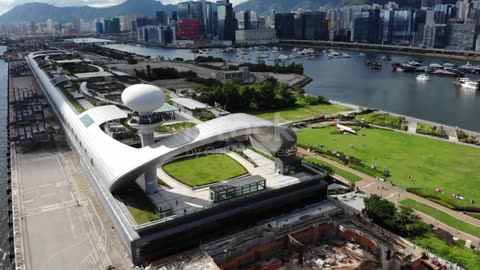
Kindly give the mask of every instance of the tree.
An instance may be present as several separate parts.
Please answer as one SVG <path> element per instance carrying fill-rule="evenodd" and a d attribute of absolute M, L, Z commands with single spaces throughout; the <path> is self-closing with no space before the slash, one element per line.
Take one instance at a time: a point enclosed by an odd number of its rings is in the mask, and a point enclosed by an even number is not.
<path fill-rule="evenodd" d="M 139 62 L 134 58 L 131 56 L 129 56 L 127 60 L 127 63 L 131 65 L 136 64 Z"/>
<path fill-rule="evenodd" d="M 372 219 L 373 222 L 383 227 L 387 228 L 391 228 L 394 223 L 393 218 L 396 212 L 396 208 L 393 203 L 383 199 L 377 195 L 373 195 L 368 198 L 364 198 L 365 207 L 368 217 Z"/>
<path fill-rule="evenodd" d="M 270 108 L 275 97 L 275 91 L 274 87 L 271 83 L 266 81 L 261 84 L 261 86 L 256 89 L 256 97 L 258 108 L 259 110 Z"/>
<path fill-rule="evenodd" d="M 147 65 L 146 68 L 147 69 L 146 78 L 147 81 L 150 81 L 151 75 L 151 66 L 149 65 Z"/>

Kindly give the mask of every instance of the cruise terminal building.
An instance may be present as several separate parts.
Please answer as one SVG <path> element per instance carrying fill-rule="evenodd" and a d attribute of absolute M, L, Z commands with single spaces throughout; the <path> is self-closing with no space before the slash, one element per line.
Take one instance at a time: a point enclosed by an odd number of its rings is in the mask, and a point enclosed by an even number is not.
<path fill-rule="evenodd" d="M 53 78 L 38 64 L 47 62 L 50 55 L 63 55 L 64 51 L 42 51 L 29 54 L 26 58 L 28 65 L 60 122 L 71 147 L 77 155 L 91 182 L 134 264 L 139 265 L 186 250 L 253 226 L 264 220 L 326 199 L 327 187 L 323 172 L 300 164 L 302 171 L 283 175 L 272 166 L 271 173 L 263 175 L 253 175 L 212 186 L 195 189 L 179 185 L 169 189 L 157 184 L 157 172 L 162 165 L 192 153 L 196 153 L 214 148 L 228 149 L 229 145 L 248 144 L 270 154 L 289 153 L 296 143 L 296 135 L 292 130 L 248 114 L 232 114 L 214 119 L 157 140 L 153 139 L 152 128 L 158 126 L 159 122 L 152 122 L 151 111 L 163 104 L 165 100 L 158 88 L 147 84 L 134 85 L 122 96 L 129 111 L 114 105 L 98 106 L 79 114 L 57 86 L 63 82 L 75 79 L 59 75 Z M 122 201 L 118 199 L 118 194 L 125 193 L 129 186 L 137 183 L 160 210 L 162 218 L 145 224 L 137 224 Z M 107 122 L 127 119 L 138 128 L 143 147 L 137 148 L 125 144 L 113 138 L 102 129 Z M 247 185 L 253 192 L 244 192 Z"/>

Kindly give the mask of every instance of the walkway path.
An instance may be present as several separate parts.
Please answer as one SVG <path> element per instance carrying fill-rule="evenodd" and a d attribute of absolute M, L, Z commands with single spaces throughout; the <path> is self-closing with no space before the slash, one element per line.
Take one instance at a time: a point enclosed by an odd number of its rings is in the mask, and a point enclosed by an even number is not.
<path fill-rule="evenodd" d="M 393 186 L 389 183 L 380 181 L 370 176 L 357 171 L 347 166 L 343 165 L 301 148 L 298 148 L 298 153 L 307 156 L 316 158 L 346 171 L 350 172 L 363 178 L 364 179 L 356 183 L 356 185 L 359 189 L 367 194 L 376 194 L 398 205 L 400 201 L 409 198 L 421 203 L 428 205 L 446 213 L 459 219 L 479 227 L 479 234 L 480 232 L 480 220 L 474 218 L 460 212 L 448 208 L 406 191 L 396 186 Z M 438 223 L 437 227 L 441 228 L 462 239 L 469 240 L 475 245 L 480 243 L 480 238 L 472 235 L 457 231 L 456 229 L 437 221 L 433 218 L 420 212 L 417 212 L 423 220 L 431 224 Z"/>
<path fill-rule="evenodd" d="M 441 124 L 426 120 L 416 118 L 384 111 L 377 111 L 380 113 L 387 113 L 394 116 L 405 117 L 405 121 L 409 122 L 408 123 L 408 133 L 411 133 L 417 135 L 422 135 L 417 133 L 416 132 L 416 128 L 419 123 L 440 127 L 441 125 L 448 135 L 449 139 L 448 140 L 452 142 L 459 143 L 458 138 L 456 132 L 456 127 L 449 126 Z M 474 136 L 480 136 L 480 134 L 472 131 L 465 130 L 465 132 Z M 433 137 L 435 136 L 426 136 L 428 137 L 442 140 L 444 139 Z"/>

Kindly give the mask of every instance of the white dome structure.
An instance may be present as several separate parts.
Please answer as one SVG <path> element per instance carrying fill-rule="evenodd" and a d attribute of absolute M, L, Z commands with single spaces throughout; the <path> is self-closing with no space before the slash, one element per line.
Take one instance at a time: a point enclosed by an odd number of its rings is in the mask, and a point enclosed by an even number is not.
<path fill-rule="evenodd" d="M 145 114 L 150 113 L 158 109 L 164 105 L 166 101 L 165 95 L 162 89 L 156 86 L 147 84 L 137 84 L 128 87 L 123 91 L 121 97 L 124 104 L 131 109 L 140 113 L 141 114 Z"/>

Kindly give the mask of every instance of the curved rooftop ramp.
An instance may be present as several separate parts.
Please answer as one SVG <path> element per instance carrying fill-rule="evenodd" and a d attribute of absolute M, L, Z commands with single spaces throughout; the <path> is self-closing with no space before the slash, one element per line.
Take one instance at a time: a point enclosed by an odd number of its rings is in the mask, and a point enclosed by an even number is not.
<path fill-rule="evenodd" d="M 282 149 L 289 149 L 296 141 L 296 134 L 288 128 L 278 126 L 270 122 L 248 114 L 233 114 L 202 123 L 192 128 L 171 136 L 151 146 L 139 149 L 133 148 L 113 139 L 101 130 L 100 126 L 107 121 L 128 117 L 126 112 L 113 105 L 92 108 L 80 114 L 73 110 L 65 96 L 53 85 L 45 72 L 40 68 L 35 60 L 36 57 L 48 55 L 53 52 L 32 53 L 26 59 L 58 115 L 63 121 L 64 125 L 78 142 L 84 157 L 99 173 L 98 184 L 114 192 L 135 181 L 140 175 L 144 173 L 146 168 L 165 162 L 175 156 L 214 142 L 232 139 L 244 136 L 251 136 L 272 154 Z"/>

